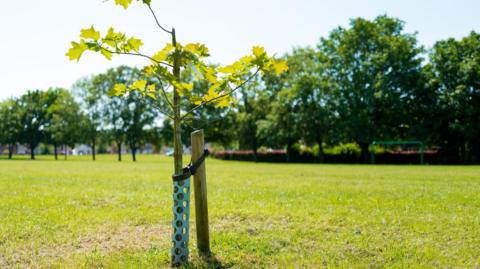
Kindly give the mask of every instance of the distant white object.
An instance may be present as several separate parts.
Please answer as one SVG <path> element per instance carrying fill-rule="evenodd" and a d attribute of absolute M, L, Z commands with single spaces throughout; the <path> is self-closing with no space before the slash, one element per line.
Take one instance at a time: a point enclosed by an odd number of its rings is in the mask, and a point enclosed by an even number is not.
<path fill-rule="evenodd" d="M 89 145 L 81 144 L 77 144 L 73 150 L 72 149 L 72 154 L 75 155 L 90 155 L 92 152 L 91 147 Z"/>

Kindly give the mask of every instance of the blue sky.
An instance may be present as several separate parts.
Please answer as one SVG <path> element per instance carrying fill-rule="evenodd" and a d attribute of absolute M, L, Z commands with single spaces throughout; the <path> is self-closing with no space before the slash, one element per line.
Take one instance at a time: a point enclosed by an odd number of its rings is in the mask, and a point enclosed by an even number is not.
<path fill-rule="evenodd" d="M 203 42 L 210 48 L 212 62 L 226 64 L 249 52 L 252 45 L 263 45 L 271 53 L 283 54 L 298 46 L 315 45 L 321 36 L 325 36 L 338 25 L 347 26 L 350 18 L 361 17 L 371 19 L 380 14 L 397 17 L 406 21 L 406 32 L 418 32 L 419 42 L 428 48 L 437 40 L 450 37 L 461 38 L 473 30 L 480 31 L 480 0 L 404 0 L 400 1 L 376 0 L 245 0 L 239 1 L 217 0 L 153 0 L 153 5 L 163 25 L 176 28 L 180 42 Z M 125 64 L 141 66 L 146 62 L 128 56 L 116 57 L 111 63 L 98 56 L 86 53 L 79 63 L 69 61 L 64 55 L 69 46 L 69 42 L 76 39 L 80 29 L 94 25 L 103 32 L 110 26 L 143 39 L 145 43 L 144 52 L 150 54 L 161 48 L 169 39 L 155 27 L 154 22 L 143 5 L 136 4 L 126 11 L 109 1 L 97 0 L 33 0 L 11 1 L 2 0 L 0 8 L 0 99 L 21 94 L 30 89 L 44 89 L 57 86 L 69 88 L 79 77 L 101 72 L 110 67 Z"/>

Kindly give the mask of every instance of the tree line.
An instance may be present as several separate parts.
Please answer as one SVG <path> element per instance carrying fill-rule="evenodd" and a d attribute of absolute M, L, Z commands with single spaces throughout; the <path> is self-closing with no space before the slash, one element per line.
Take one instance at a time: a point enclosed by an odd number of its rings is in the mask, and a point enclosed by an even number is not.
<path fill-rule="evenodd" d="M 323 161 L 325 148 L 344 143 L 356 143 L 364 161 L 368 161 L 369 145 L 376 140 L 420 140 L 430 147 L 438 147 L 447 162 L 480 162 L 480 34 L 473 32 L 460 40 L 450 39 L 438 41 L 429 50 L 419 44 L 415 33 L 405 33 L 403 21 L 383 15 L 370 20 L 360 18 L 352 19 L 348 27 L 338 27 L 312 47 L 299 47 L 282 57 L 288 62 L 289 70 L 279 77 L 266 74 L 241 88 L 236 94 L 238 102 L 233 108 L 208 107 L 195 113 L 183 123 L 184 139 L 193 129 L 204 128 L 207 141 L 225 148 L 250 149 L 256 154 L 261 147 L 286 149 L 288 155 L 298 149 L 298 145 L 314 148 L 319 162 Z M 121 148 L 127 146 L 135 160 L 136 151 L 147 142 L 156 146 L 171 145 L 173 138 L 172 120 L 157 113 L 168 108 L 159 100 L 148 100 L 133 92 L 126 98 L 110 97 L 109 93 L 116 84 L 137 80 L 142 73 L 135 68 L 121 66 L 93 76 L 80 79 L 69 89 L 55 89 L 30 91 L 22 96 L 3 101 L 0 105 L 0 144 L 9 146 L 10 157 L 14 144 L 21 143 L 29 147 L 33 158 L 34 150 L 40 143 L 52 145 L 56 157 L 58 145 L 67 145 L 73 147 L 77 142 L 91 145 L 93 160 L 99 145 L 114 144 L 121 161 Z M 206 86 L 195 84 L 193 91 L 206 92 Z M 185 75 L 182 80 L 192 79 Z"/>
<path fill-rule="evenodd" d="M 31 159 L 35 159 L 35 150 L 40 143 L 52 145 L 55 159 L 58 158 L 58 146 L 65 146 L 74 148 L 75 144 L 82 143 L 87 144 L 92 148 L 92 160 L 96 160 L 97 144 L 108 145 L 115 144 L 118 154 L 118 161 L 122 158 L 122 145 L 127 145 L 132 154 L 132 159 L 136 161 L 136 151 L 147 142 L 160 144 L 160 132 L 154 123 L 158 115 L 153 108 L 154 104 L 135 93 L 130 94 L 128 98 L 110 97 L 108 93 L 116 83 L 124 82 L 140 76 L 140 70 L 125 66 L 121 66 L 101 74 L 80 79 L 70 90 L 59 88 L 54 88 L 43 91 L 39 90 L 29 91 L 25 94 L 17 98 L 11 98 L 0 103 L 0 144 L 7 145 L 10 159 L 16 143 L 27 145 L 30 151 Z"/>

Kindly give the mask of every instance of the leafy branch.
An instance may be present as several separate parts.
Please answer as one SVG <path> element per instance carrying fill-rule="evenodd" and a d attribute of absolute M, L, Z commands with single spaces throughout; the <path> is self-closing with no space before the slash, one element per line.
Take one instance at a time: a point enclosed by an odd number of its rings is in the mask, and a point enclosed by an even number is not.
<path fill-rule="evenodd" d="M 168 117 L 181 121 L 198 109 L 206 105 L 213 103 L 219 106 L 228 106 L 231 102 L 227 97 L 249 82 L 260 72 L 273 72 L 278 75 L 287 70 L 286 61 L 280 61 L 268 56 L 263 47 L 253 47 L 252 54 L 244 57 L 230 65 L 219 67 L 208 66 L 202 59 L 209 56 L 208 48 L 204 44 L 194 43 L 183 45 L 176 42 L 175 30 L 168 30 L 160 24 L 157 16 L 151 6 L 151 0 L 137 0 L 147 6 L 160 30 L 172 35 L 172 43 L 167 43 L 165 47 L 152 56 L 141 53 L 140 49 L 143 45 L 142 40 L 134 37 L 129 38 L 123 33 L 114 31 L 111 26 L 104 37 L 92 26 L 81 30 L 80 42 L 72 42 L 72 46 L 66 55 L 72 60 L 78 60 L 86 50 L 102 53 L 109 61 L 113 54 L 137 56 L 150 60 L 152 64 L 145 67 L 142 71 L 146 77 L 156 77 L 160 83 L 166 82 L 172 86 L 174 97 L 171 101 L 164 87 L 156 88 L 154 84 L 148 84 L 146 80 L 137 80 L 128 86 L 124 84 L 116 84 L 111 92 L 116 96 L 120 96 L 132 91 L 139 91 L 143 96 L 155 99 L 160 95 L 174 114 L 166 113 L 157 103 L 156 108 Z M 208 85 L 212 85 L 203 96 L 192 96 L 193 83 L 181 82 L 180 73 L 181 68 L 196 75 L 197 81 L 205 81 Z M 188 97 L 195 106 L 183 115 L 180 114 L 180 97 Z M 134 0 L 115 0 L 116 4 L 127 8 Z M 244 81 L 240 78 L 247 76 L 255 68 L 255 72 Z M 230 87 L 232 83 L 239 85 L 234 88 Z"/>
<path fill-rule="evenodd" d="M 180 118 L 182 120 L 188 116 L 190 114 L 202 107 L 208 104 L 229 96 L 239 89 L 241 88 L 249 82 L 259 73 L 260 69 L 257 69 L 254 73 L 253 75 L 252 75 L 235 88 L 232 88 L 227 84 L 230 89 L 229 91 L 225 93 L 211 99 L 204 101 L 187 112 Z"/>
<path fill-rule="evenodd" d="M 147 55 L 141 53 L 137 51 L 135 51 L 135 53 L 130 52 L 114 51 L 108 49 L 103 47 L 100 48 L 105 51 L 113 54 L 122 55 L 127 55 L 143 57 L 144 58 L 149 59 L 149 60 L 158 64 L 164 65 L 169 67 L 173 67 L 172 65 L 166 62 L 162 61 L 158 61 L 151 57 Z"/>

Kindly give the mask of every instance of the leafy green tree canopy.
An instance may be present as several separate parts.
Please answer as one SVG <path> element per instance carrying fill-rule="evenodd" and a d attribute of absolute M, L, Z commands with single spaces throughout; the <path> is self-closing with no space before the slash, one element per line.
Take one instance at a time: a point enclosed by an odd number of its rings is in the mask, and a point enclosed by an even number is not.
<path fill-rule="evenodd" d="M 368 146 L 372 141 L 380 139 L 395 139 L 395 134 L 400 132 L 403 127 L 402 120 L 405 116 L 406 105 L 421 76 L 421 68 L 423 48 L 417 44 L 416 34 L 404 33 L 404 23 L 397 19 L 386 16 L 380 16 L 371 21 L 360 18 L 352 20 L 349 28 L 340 27 L 332 31 L 328 38 L 323 38 L 318 46 L 319 50 L 327 57 L 328 63 L 326 71 L 331 80 L 337 105 L 335 110 L 339 115 L 345 137 L 349 137 L 360 145 L 365 161 L 368 157 Z"/>

